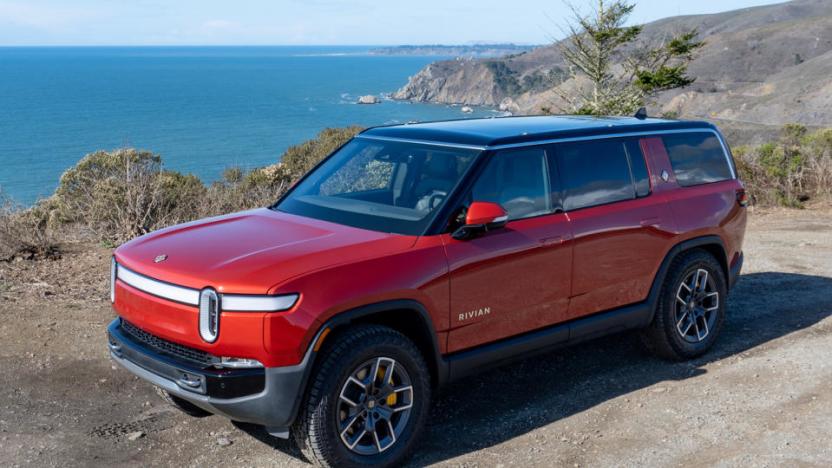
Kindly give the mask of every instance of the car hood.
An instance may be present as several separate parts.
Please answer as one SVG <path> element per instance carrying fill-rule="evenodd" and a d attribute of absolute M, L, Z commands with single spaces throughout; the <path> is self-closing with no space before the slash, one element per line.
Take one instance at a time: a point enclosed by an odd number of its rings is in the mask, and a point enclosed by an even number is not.
<path fill-rule="evenodd" d="M 197 289 L 212 287 L 220 292 L 244 294 L 267 294 L 289 278 L 331 266 L 394 253 L 411 248 L 417 237 L 376 232 L 293 215 L 263 208 L 194 222 L 164 229 L 135 239 L 118 248 L 114 254 L 119 264 L 146 276 L 171 283 Z"/>

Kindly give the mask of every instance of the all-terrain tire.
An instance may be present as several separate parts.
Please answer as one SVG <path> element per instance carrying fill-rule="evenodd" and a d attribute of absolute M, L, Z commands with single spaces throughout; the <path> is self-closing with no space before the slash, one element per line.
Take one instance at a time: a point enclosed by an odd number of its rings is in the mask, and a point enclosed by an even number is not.
<path fill-rule="evenodd" d="M 211 413 L 198 407 L 183 399 L 171 394 L 165 390 L 157 386 L 154 387 L 156 394 L 166 402 L 177 409 L 190 416 L 200 418 L 210 416 Z"/>
<path fill-rule="evenodd" d="M 298 447 L 310 462 L 329 467 L 397 466 L 410 455 L 427 418 L 431 397 L 430 373 L 422 354 L 414 343 L 404 335 L 390 328 L 377 325 L 358 325 L 344 331 L 325 344 L 315 368 L 298 417 L 292 429 L 293 437 Z M 365 456 L 351 451 L 341 437 L 339 426 L 339 397 L 348 379 L 363 363 L 380 357 L 392 358 L 410 377 L 412 407 L 403 430 L 390 447 L 379 453 Z"/>
<path fill-rule="evenodd" d="M 652 323 L 640 333 L 642 341 L 647 349 L 661 358 L 677 361 L 695 358 L 705 353 L 713 346 L 723 326 L 726 314 L 727 282 L 721 264 L 706 250 L 695 249 L 677 255 L 672 261 L 661 289 Z M 700 342 L 693 342 L 685 339 L 678 327 L 681 313 L 677 314 L 677 302 L 684 302 L 676 298 L 683 281 L 700 270 L 705 270 L 713 283 L 710 287 L 713 292 L 717 292 L 718 307 L 714 311 L 715 315 L 712 325 L 708 329 L 707 335 Z"/>

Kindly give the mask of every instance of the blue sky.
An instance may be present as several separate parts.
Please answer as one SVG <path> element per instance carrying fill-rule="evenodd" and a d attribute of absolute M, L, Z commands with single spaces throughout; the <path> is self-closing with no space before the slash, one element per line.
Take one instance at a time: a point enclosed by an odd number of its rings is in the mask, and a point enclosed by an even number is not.
<path fill-rule="evenodd" d="M 322 45 L 344 45 L 496 42 L 545 43 L 559 34 L 558 24 L 568 15 L 568 9 L 561 0 L 356 0 L 352 1 L 320 0 L 131 0 L 0 0 L 0 45 Z M 637 6 L 632 21 L 641 23 L 673 15 L 708 13 L 781 2 L 777 0 L 637 0 Z M 594 4 L 595 0 L 571 0 L 577 7 Z"/>

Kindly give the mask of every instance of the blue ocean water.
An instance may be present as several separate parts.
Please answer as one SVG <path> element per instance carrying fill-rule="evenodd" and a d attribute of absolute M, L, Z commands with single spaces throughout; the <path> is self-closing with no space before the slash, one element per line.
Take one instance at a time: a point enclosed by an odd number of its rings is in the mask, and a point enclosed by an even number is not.
<path fill-rule="evenodd" d="M 463 114 L 459 107 L 406 103 L 386 100 L 377 105 L 356 105 L 357 96 L 393 92 L 405 83 L 408 77 L 438 57 L 384 56 L 368 55 L 369 47 L 111 47 L 89 48 L 62 47 L 58 48 L 0 48 L 0 188 L 24 205 L 53 192 L 62 173 L 86 154 L 99 149 L 136 147 L 160 153 L 167 168 L 196 174 L 207 181 L 214 180 L 229 166 L 253 167 L 274 163 L 287 147 L 314 136 L 321 128 L 357 124 L 366 126 L 411 121 L 494 115 L 493 111 L 477 108 L 473 114 Z"/>

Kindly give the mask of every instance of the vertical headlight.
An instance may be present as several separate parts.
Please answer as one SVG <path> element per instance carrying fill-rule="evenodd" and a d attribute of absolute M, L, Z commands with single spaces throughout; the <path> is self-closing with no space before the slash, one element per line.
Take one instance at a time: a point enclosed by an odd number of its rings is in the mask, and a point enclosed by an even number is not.
<path fill-rule="evenodd" d="M 116 261 L 114 257 L 111 257 L 111 261 L 110 284 L 110 297 L 111 303 L 115 303 L 115 285 L 117 274 L 117 270 L 118 266 Z"/>
<path fill-rule="evenodd" d="M 217 293 L 212 289 L 205 289 L 200 292 L 199 309 L 199 330 L 201 338 L 208 343 L 212 343 L 217 340 L 220 315 L 220 302 Z"/>

